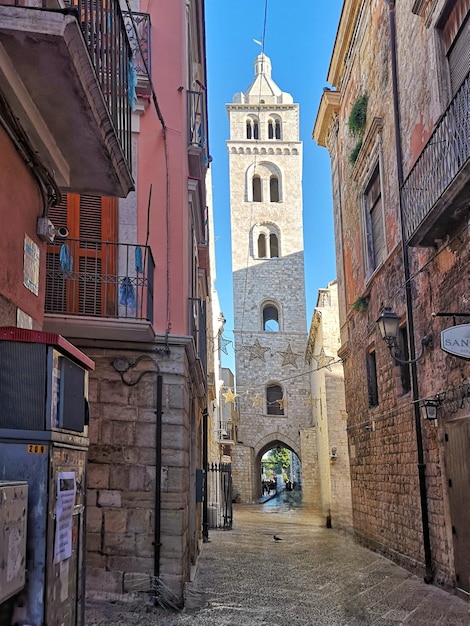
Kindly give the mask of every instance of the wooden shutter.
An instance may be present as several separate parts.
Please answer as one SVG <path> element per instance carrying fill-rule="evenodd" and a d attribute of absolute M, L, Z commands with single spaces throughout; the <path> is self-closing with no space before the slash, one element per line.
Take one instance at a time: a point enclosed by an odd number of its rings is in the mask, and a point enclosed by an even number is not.
<path fill-rule="evenodd" d="M 117 198 L 68 194 L 59 205 L 50 209 L 49 216 L 56 227 L 65 226 L 70 233 L 65 240 L 57 239 L 49 248 L 47 257 L 48 279 L 46 286 L 46 311 L 86 315 L 109 316 L 117 315 L 117 306 L 119 287 L 117 281 Z M 59 254 L 62 243 L 66 243 L 69 247 L 73 262 L 72 272 L 65 274 L 60 266 Z"/>

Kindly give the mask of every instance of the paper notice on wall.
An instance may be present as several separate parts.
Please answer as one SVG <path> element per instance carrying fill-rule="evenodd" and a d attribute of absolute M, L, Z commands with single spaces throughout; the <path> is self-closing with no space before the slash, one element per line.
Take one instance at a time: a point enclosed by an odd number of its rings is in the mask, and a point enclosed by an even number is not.
<path fill-rule="evenodd" d="M 71 557 L 72 551 L 72 531 L 73 513 L 75 504 L 76 488 L 75 472 L 59 472 L 58 475 L 56 513 L 56 523 L 54 549 L 54 563 L 58 563 Z"/>

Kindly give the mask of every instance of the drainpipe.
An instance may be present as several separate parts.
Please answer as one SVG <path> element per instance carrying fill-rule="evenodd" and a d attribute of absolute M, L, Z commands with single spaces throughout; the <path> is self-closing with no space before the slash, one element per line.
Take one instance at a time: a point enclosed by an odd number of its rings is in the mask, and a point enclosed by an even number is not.
<path fill-rule="evenodd" d="M 392 77 L 395 141 L 397 168 L 397 174 L 399 190 L 399 204 L 402 254 L 405 283 L 406 309 L 408 328 L 409 353 L 411 362 L 410 367 L 417 450 L 419 483 L 424 553 L 425 559 L 425 571 L 424 582 L 428 584 L 433 582 L 432 557 L 430 539 L 428 505 L 425 470 L 422 429 L 419 402 L 417 363 L 412 361 L 416 358 L 412 298 L 410 278 L 409 252 L 405 239 L 403 212 L 401 191 L 404 182 L 400 125 L 397 67 L 395 5 L 395 0 L 385 0 L 389 8 L 389 23 Z"/>
<path fill-rule="evenodd" d="M 160 577 L 160 559 L 161 537 L 161 478 L 162 460 L 161 456 L 162 450 L 162 377 L 159 373 L 157 377 L 156 422 L 156 474 L 155 497 L 155 517 L 154 540 L 154 576 L 157 581 Z"/>
<path fill-rule="evenodd" d="M 202 434 L 203 440 L 202 444 L 203 450 L 203 479 L 204 483 L 203 504 L 203 543 L 207 543 L 209 540 L 208 507 L 208 411 L 206 407 L 202 412 L 203 422 L 203 430 Z"/>

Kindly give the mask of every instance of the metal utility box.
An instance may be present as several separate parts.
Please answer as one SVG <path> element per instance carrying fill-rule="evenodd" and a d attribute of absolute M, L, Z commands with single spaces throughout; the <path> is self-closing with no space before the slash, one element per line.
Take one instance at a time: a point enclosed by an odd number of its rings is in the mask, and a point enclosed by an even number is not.
<path fill-rule="evenodd" d="M 88 370 L 94 368 L 94 363 L 74 346 L 58 335 L 12 328 L 0 328 L 0 480 L 25 481 L 28 486 L 28 501 L 26 551 L 26 583 L 23 589 L 6 600 L 12 624 L 35 626 L 84 626 L 85 512 L 86 465 L 88 446 Z"/>
<path fill-rule="evenodd" d="M 28 486 L 26 482 L 12 482 L 0 481 L 0 604 L 20 591 L 25 585 L 26 559 L 26 540 L 28 497 Z"/>

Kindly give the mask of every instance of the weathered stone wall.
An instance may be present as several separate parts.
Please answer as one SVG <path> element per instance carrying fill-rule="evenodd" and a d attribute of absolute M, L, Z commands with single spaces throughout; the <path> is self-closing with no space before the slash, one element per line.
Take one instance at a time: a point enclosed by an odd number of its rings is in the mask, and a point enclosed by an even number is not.
<path fill-rule="evenodd" d="M 469 236 L 467 215 L 449 224 L 446 242 L 437 242 L 434 248 L 408 248 L 410 282 L 416 351 L 421 352 L 420 339 L 432 331 L 435 349 L 426 349 L 424 358 L 417 364 L 417 402 L 411 392 L 404 393 L 399 369 L 377 331 L 376 319 L 384 306 L 389 306 L 406 322 L 404 266 L 400 246 L 399 195 L 394 120 L 393 116 L 388 3 L 371 0 L 365 3 L 346 2 L 356 22 L 355 38 L 349 42 L 350 51 L 336 71 L 335 87 L 340 93 L 340 105 L 330 123 L 328 145 L 332 161 L 337 258 L 341 279 L 341 334 L 345 376 L 354 525 L 357 534 L 363 541 L 416 571 L 423 572 L 425 559 L 418 473 L 418 443 L 422 435 L 432 568 L 435 580 L 453 585 L 456 574 L 453 563 L 452 512 L 449 502 L 448 458 L 446 428 L 452 419 L 469 420 L 470 411 L 462 392 L 462 384 L 470 374 L 468 361 L 444 353 L 438 346 L 440 330 L 452 324 L 451 319 L 431 317 L 434 311 L 467 311 L 469 283 Z M 408 174 L 449 102 L 450 94 L 446 64 L 437 26 L 446 2 L 422 2 L 419 15 L 412 14 L 408 3 L 395 3 L 396 19 L 399 107 L 404 176 Z M 366 271 L 363 210 L 365 185 L 375 163 L 370 154 L 380 156 L 381 192 L 387 239 L 385 261 L 369 276 Z M 368 94 L 367 120 L 363 146 L 355 165 L 347 158 L 355 141 L 348 128 L 348 118 L 356 96 Z M 442 401 L 437 426 L 415 415 L 414 404 L 437 394 Z M 379 406 L 369 407 L 366 355 L 371 350 L 375 352 Z M 362 311 L 350 307 L 360 295 L 366 300 Z M 371 135 L 374 124 L 379 131 Z"/>
<path fill-rule="evenodd" d="M 87 349 L 87 354 L 96 362 L 96 370 L 90 374 L 90 443 L 87 492 L 87 587 L 90 594 L 117 594 L 150 590 L 155 569 L 155 518 L 160 512 L 161 536 L 160 565 L 161 578 L 177 597 L 181 601 L 184 582 L 189 579 L 191 564 L 195 559 L 200 539 L 200 506 L 195 504 L 195 468 L 203 465 L 190 442 L 201 438 L 201 426 L 197 411 L 190 406 L 190 372 L 185 346 L 172 346 L 170 356 L 157 356 L 149 350 L 129 349 L 116 345 L 115 349 Z M 163 377 L 163 410 L 161 464 L 161 510 L 156 509 L 156 423 L 157 391 L 156 382 L 158 367 Z M 118 357 L 133 363 L 141 357 L 137 365 L 124 373 L 122 378 L 130 384 L 125 384 L 111 363 Z"/>

